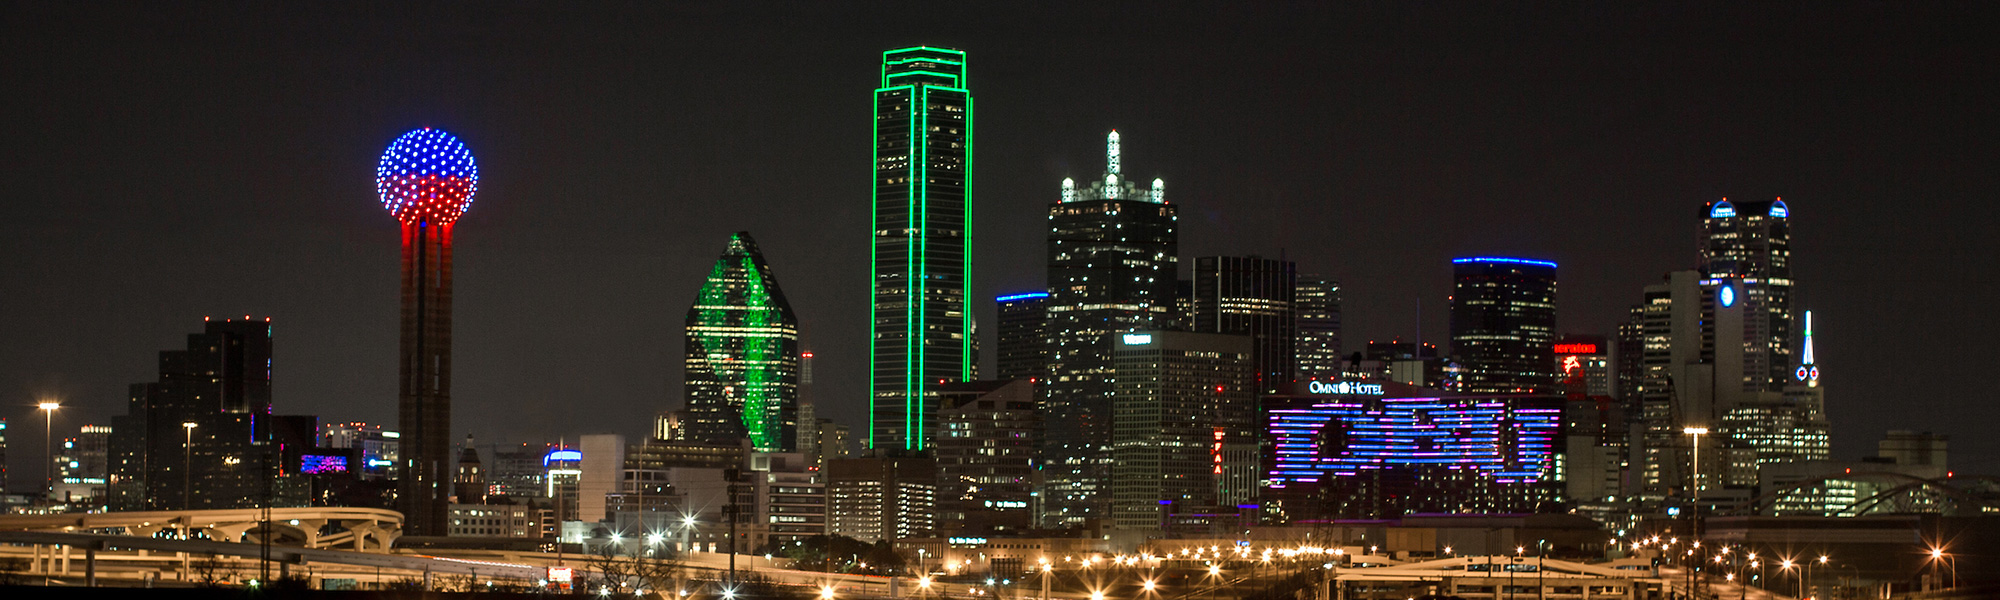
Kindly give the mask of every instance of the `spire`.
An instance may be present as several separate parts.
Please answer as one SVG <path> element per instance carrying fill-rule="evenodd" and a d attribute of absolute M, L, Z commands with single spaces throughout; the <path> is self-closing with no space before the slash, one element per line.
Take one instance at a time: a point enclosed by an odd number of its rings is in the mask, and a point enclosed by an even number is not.
<path fill-rule="evenodd" d="M 1164 203 L 1164 179 L 1156 178 L 1153 182 L 1150 194 L 1150 200 L 1155 203 Z"/>
<path fill-rule="evenodd" d="M 1114 175 L 1121 173 L 1120 156 L 1120 135 L 1114 130 L 1109 133 L 1107 140 L 1107 145 L 1108 173 Z M 1115 179 L 1107 177 L 1107 181 L 1115 183 Z"/>
<path fill-rule="evenodd" d="M 1076 201 L 1075 186 L 1074 180 L 1070 178 L 1065 178 L 1062 183 L 1061 201 L 1065 203 Z"/>

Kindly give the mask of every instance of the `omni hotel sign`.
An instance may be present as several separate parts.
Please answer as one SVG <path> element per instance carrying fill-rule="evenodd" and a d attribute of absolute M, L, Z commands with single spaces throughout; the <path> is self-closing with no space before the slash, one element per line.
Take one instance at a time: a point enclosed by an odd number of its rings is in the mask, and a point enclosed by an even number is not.
<path fill-rule="evenodd" d="M 1383 385 L 1376 383 L 1363 383 L 1346 381 L 1332 382 L 1311 381 L 1308 385 L 1308 391 L 1313 394 L 1336 395 L 1364 395 L 1381 396 L 1386 394 Z"/>

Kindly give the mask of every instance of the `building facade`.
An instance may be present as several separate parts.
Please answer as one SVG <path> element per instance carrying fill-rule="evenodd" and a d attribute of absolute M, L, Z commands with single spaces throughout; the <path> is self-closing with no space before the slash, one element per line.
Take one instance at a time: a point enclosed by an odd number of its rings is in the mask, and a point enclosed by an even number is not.
<path fill-rule="evenodd" d="M 685 403 L 687 419 L 681 436 L 690 441 L 729 444 L 747 438 L 758 452 L 790 452 L 798 448 L 799 373 L 798 324 L 792 309 L 757 245 L 748 232 L 736 232 L 713 267 L 685 319 Z"/>
<path fill-rule="evenodd" d="M 1344 382 L 1310 385 L 1291 394 L 1265 400 L 1266 430 L 1271 442 L 1266 464 L 1269 484 L 1267 505 L 1277 514 L 1294 521 L 1335 518 L 1390 518 L 1413 512 L 1474 513 L 1542 512 L 1561 506 L 1563 488 L 1558 473 L 1557 446 L 1563 435 L 1563 403 L 1560 397 L 1481 394 L 1449 394 L 1392 383 Z"/>
<path fill-rule="evenodd" d="M 828 534 L 850 537 L 867 542 L 929 536 L 936 529 L 937 462 L 927 458 L 887 457 L 867 457 L 830 461 L 827 488 Z"/>
<path fill-rule="evenodd" d="M 1115 522 L 1120 529 L 1177 529 L 1207 524 L 1186 522 L 1191 519 L 1205 521 L 1257 501 L 1256 369 L 1250 336 L 1163 331 L 1120 334 L 1114 353 L 1112 505 Z"/>
<path fill-rule="evenodd" d="M 1255 393 L 1270 394 L 1289 387 L 1297 371 L 1297 314 L 1295 305 L 1297 285 L 1296 265 L 1289 261 L 1250 257 L 1198 257 L 1193 270 L 1193 331 L 1250 336 L 1256 371 Z"/>
<path fill-rule="evenodd" d="M 1298 276 L 1295 288 L 1295 306 L 1297 329 L 1295 357 L 1298 365 L 1296 379 L 1302 381 L 1315 379 L 1330 380 L 1340 379 L 1346 356 L 1342 351 L 1341 288 L 1340 283 L 1321 275 L 1303 274 Z"/>
<path fill-rule="evenodd" d="M 64 438 L 54 463 L 57 470 L 55 498 L 64 502 L 104 505 L 108 499 L 106 493 L 109 474 L 109 439 L 113 429 L 108 426 L 86 424 L 81 427 L 78 436 Z"/>
<path fill-rule="evenodd" d="M 1002 380 L 1015 379 L 1041 379 L 1047 377 L 1047 301 L 1050 295 L 1045 292 L 1027 292 L 996 297 L 997 311 L 997 378 Z"/>
<path fill-rule="evenodd" d="M 1790 382 L 1795 360 L 1793 341 L 1795 335 L 1789 248 L 1789 209 L 1780 198 L 1769 201 L 1731 201 L 1725 198 L 1704 207 L 1699 266 L 1707 287 L 1725 286 L 1725 281 L 1735 281 L 1745 323 L 1740 338 L 1716 339 L 1717 343 L 1741 344 L 1743 364 L 1741 386 L 1745 391 L 1781 392 Z"/>
<path fill-rule="evenodd" d="M 160 352 L 157 382 L 131 385 L 126 415 L 114 417 L 108 444 L 111 505 L 118 510 L 159 510 L 248 508 L 265 498 L 277 458 L 270 440 L 272 349 L 271 320 L 242 319 L 207 320 L 201 333 L 189 335 L 185 349 Z"/>
<path fill-rule="evenodd" d="M 1042 425 L 1037 408 L 1037 389 L 1031 379 L 963 382 L 943 388 L 944 408 L 941 412 L 941 432 L 935 454 L 938 465 L 938 529 L 942 535 L 995 535 L 1035 528 L 1039 497 L 1036 493 L 1039 481 L 1036 454 Z"/>
<path fill-rule="evenodd" d="M 1451 301 L 1451 354 L 1465 366 L 1463 389 L 1470 393 L 1525 393 L 1554 391 L 1556 380 L 1553 347 L 1556 307 L 1556 264 L 1548 261 L 1515 258 L 1471 257 L 1454 259 L 1454 291 Z"/>
<path fill-rule="evenodd" d="M 1081 524 L 1087 518 L 1104 516 L 1109 500 L 1108 481 L 1112 432 L 1111 352 L 1115 337 L 1125 332 L 1171 328 L 1176 320 L 1173 305 L 1178 276 L 1177 207 L 1166 202 L 1163 180 L 1155 179 L 1150 189 L 1140 187 L 1122 173 L 1122 141 L 1115 130 L 1107 138 L 1107 166 L 1104 175 L 1079 189 L 1074 179 L 1064 179 L 1059 201 L 1049 206 L 1047 330 L 1047 377 L 1041 384 L 1044 401 L 1045 524 L 1052 527 Z"/>
<path fill-rule="evenodd" d="M 879 451 L 912 452 L 926 450 L 935 432 L 925 430 L 934 409 L 936 382 L 973 380 L 971 316 L 966 295 L 970 279 L 971 185 L 973 172 L 973 98 L 968 89 L 965 52 L 916 46 L 884 52 L 879 86 L 875 91 L 873 206 L 870 425 L 868 446 Z"/>

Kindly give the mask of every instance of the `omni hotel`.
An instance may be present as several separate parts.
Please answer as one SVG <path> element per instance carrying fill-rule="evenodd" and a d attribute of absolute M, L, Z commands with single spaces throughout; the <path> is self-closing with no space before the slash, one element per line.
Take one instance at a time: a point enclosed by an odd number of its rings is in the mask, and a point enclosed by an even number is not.
<path fill-rule="evenodd" d="M 1335 519 L 1363 519 L 1412 513 L 1491 513 L 1530 512 L 1559 505 L 1563 496 L 1562 457 L 1564 398 L 1552 395 L 1488 394 L 1446 392 L 1390 382 L 1309 382 L 1301 382 L 1291 393 L 1264 397 L 1264 509 L 1290 522 Z"/>

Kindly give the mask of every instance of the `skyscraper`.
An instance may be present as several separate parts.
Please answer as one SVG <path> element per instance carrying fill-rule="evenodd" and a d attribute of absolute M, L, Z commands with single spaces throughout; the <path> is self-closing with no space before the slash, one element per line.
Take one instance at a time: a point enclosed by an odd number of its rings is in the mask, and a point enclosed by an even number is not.
<path fill-rule="evenodd" d="M 1256 500 L 1259 475 L 1256 431 L 1257 393 L 1254 388 L 1254 363 L 1250 337 L 1170 331 L 1119 334 L 1115 349 L 1113 463 L 1110 490 L 1115 521 L 1119 528 L 1144 529 L 1205 525 L 1217 515 L 1236 512 L 1236 506 Z"/>
<path fill-rule="evenodd" d="M 1045 403 L 1044 471 L 1046 480 L 1045 525 L 1079 524 L 1087 517 L 1100 516 L 1110 500 L 1108 483 L 1112 432 L 1112 344 L 1115 333 L 1170 328 L 1175 324 L 1174 303 L 1178 268 L 1177 207 L 1165 201 L 1163 180 L 1154 179 L 1149 189 L 1139 187 L 1122 173 L 1120 135 L 1114 131 L 1108 135 L 1106 173 L 1080 190 L 1073 179 L 1064 179 L 1059 201 L 1049 206 L 1047 329 L 1048 377 L 1043 386 Z"/>
<path fill-rule="evenodd" d="M 999 380 L 1046 378 L 1047 356 L 1047 301 L 1049 294 L 1045 292 L 1028 292 L 997 297 L 997 374 Z"/>
<path fill-rule="evenodd" d="M 1294 262 L 1253 256 L 1245 257 L 1214 256 L 1197 258 L 1194 270 L 1193 322 L 1195 331 L 1251 336 L 1256 375 L 1255 384 L 1258 395 L 1275 393 L 1289 386 L 1297 372 L 1297 316 L 1295 303 L 1298 278 Z"/>
<path fill-rule="evenodd" d="M 1555 319 L 1556 269 L 1555 262 L 1514 258 L 1474 257 L 1454 259 L 1455 285 L 1451 303 L 1451 353 L 1465 366 L 1464 391 L 1472 393 L 1519 393 L 1554 390 L 1556 380 L 1553 347 Z"/>
<path fill-rule="evenodd" d="M 201 333 L 189 335 L 185 349 L 159 352 L 158 381 L 131 385 L 127 414 L 115 417 L 108 443 L 112 506 L 119 510 L 218 509 L 252 507 L 264 495 L 265 468 L 269 466 L 271 401 L 272 327 L 269 319 L 207 320 Z"/>
<path fill-rule="evenodd" d="M 748 232 L 736 232 L 732 236 L 687 314 L 685 329 L 685 404 L 688 416 L 683 435 L 688 440 L 732 445 L 748 438 L 757 452 L 792 452 L 798 443 L 798 394 L 799 358 L 797 321 L 768 264 Z"/>
<path fill-rule="evenodd" d="M 402 232 L 401 295 L 402 299 L 399 374 L 399 426 L 402 442 L 398 502 L 405 516 L 404 531 L 411 535 L 446 535 L 454 460 L 450 437 L 452 274 L 452 239 L 456 220 L 470 207 L 477 189 L 478 169 L 470 152 L 460 140 L 440 129 L 424 128 L 404 133 L 383 152 L 378 165 L 378 193 L 385 207 L 399 220 Z"/>
<path fill-rule="evenodd" d="M 1728 279 L 1741 282 L 1738 292 L 1744 310 L 1742 390 L 1779 392 L 1792 381 L 1793 347 L 1792 279 L 1789 263 L 1789 211 L 1783 200 L 1734 202 L 1724 199 L 1705 206 L 1700 251 L 1700 266 L 1705 286 L 1713 287 Z"/>
<path fill-rule="evenodd" d="M 1342 330 L 1340 296 L 1340 284 L 1325 276 L 1307 274 L 1298 276 L 1295 294 L 1295 309 L 1297 322 L 1296 355 L 1297 366 L 1296 377 L 1302 380 L 1322 379 L 1335 380 L 1340 378 L 1346 357 L 1342 353 Z"/>
<path fill-rule="evenodd" d="M 875 91 L 873 206 L 870 424 L 869 447 L 878 451 L 924 451 L 936 434 L 925 429 L 936 409 L 935 389 L 941 382 L 972 380 L 971 315 L 965 300 L 970 278 L 971 189 L 973 157 L 973 98 L 967 88 L 965 52 L 914 46 L 884 52 L 879 86 Z"/>

